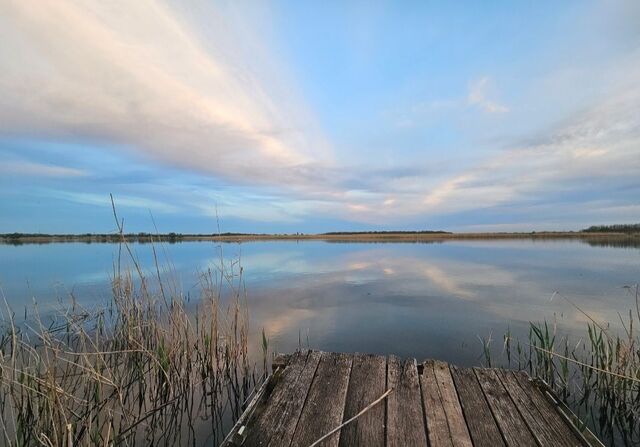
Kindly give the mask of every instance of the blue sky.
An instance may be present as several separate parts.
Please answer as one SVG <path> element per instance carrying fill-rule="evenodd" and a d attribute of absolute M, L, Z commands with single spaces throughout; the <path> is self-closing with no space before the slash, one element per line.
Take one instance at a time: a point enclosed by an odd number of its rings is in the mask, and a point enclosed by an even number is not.
<path fill-rule="evenodd" d="M 236 2 L 139 0 L 135 1 L 31 1 L 0 3 L 0 232 L 113 232 L 109 193 L 113 194 L 128 231 L 153 231 L 152 215 L 160 231 L 201 232 L 225 231 L 262 232 L 313 232 L 365 229 L 445 229 L 459 231 L 514 231 L 581 228 L 593 224 L 640 221 L 640 3 L 631 0 L 544 2 Z"/>

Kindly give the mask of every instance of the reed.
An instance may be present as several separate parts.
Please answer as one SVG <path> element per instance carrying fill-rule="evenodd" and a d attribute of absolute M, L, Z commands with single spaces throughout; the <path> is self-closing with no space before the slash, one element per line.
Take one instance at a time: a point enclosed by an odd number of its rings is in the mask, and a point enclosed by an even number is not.
<path fill-rule="evenodd" d="M 72 297 L 68 305 L 52 313 L 41 313 L 36 304 L 19 320 L 6 303 L 0 321 L 0 444 L 10 446 L 143 445 L 217 445 L 234 420 L 239 417 L 252 390 L 260 379 L 257 367 L 249 361 L 249 321 L 241 269 L 238 261 L 227 263 L 220 253 L 220 266 L 199 273 L 199 296 L 193 300 L 182 292 L 167 268 L 161 268 L 154 245 L 155 271 L 149 274 L 141 268 L 134 253 L 123 237 L 114 268 L 108 304 L 98 309 L 86 309 Z M 265 335 L 263 341 L 264 369 L 268 353 L 268 343 Z"/>
<path fill-rule="evenodd" d="M 546 382 L 562 400 L 606 442 L 612 445 L 640 445 L 640 337 L 636 329 L 640 320 L 640 288 L 636 285 L 629 289 L 635 301 L 635 308 L 623 316 L 619 314 L 622 331 L 615 331 L 611 329 L 615 325 L 599 322 L 567 298 L 571 304 L 588 318 L 583 337 L 578 338 L 561 335 L 555 322 L 530 323 L 529 337 L 525 340 L 513 338 L 509 330 L 505 335 L 505 342 L 502 350 L 504 365 L 527 370 L 531 375 Z M 486 362 L 491 362 L 490 351 L 483 343 L 483 350 Z"/>

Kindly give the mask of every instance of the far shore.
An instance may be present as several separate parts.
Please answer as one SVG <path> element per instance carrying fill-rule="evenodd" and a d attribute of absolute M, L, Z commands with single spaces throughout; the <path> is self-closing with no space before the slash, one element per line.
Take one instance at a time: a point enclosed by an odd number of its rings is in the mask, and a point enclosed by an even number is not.
<path fill-rule="evenodd" d="M 314 240 L 332 242 L 431 242 L 459 240 L 524 239 L 579 239 L 583 240 L 606 239 L 618 240 L 623 239 L 640 239 L 640 233 L 604 232 L 546 232 L 505 232 L 461 233 L 439 232 L 354 232 L 315 234 L 237 234 L 233 233 L 217 234 L 152 234 L 142 233 L 121 235 L 117 234 L 59 234 L 55 235 L 35 234 L 12 234 L 0 236 L 0 244 L 17 245 L 73 242 L 94 243 L 118 243 L 123 241 L 144 243 L 157 242 L 167 242 L 171 243 L 200 241 L 205 242 L 228 242 L 273 241 L 281 240 L 296 241 Z"/>

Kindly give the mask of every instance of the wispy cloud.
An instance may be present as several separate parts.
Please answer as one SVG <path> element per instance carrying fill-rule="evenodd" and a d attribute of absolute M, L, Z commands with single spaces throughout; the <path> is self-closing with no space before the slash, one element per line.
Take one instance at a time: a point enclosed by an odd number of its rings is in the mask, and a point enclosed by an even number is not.
<path fill-rule="evenodd" d="M 52 165 L 23 161 L 3 161 L 0 165 L 0 173 L 11 175 L 13 175 L 47 177 L 56 177 L 69 178 L 86 176 L 90 173 L 86 171 L 69 167 Z"/>
<path fill-rule="evenodd" d="M 114 202 L 117 207 L 129 207 L 139 209 L 145 209 L 165 213 L 175 213 L 180 210 L 178 207 L 155 200 L 141 197 L 121 195 L 117 195 L 114 199 Z M 46 190 L 42 194 L 50 197 L 69 201 L 82 204 L 93 205 L 104 207 L 111 207 L 111 199 L 107 194 L 82 193 L 66 191 Z"/>
<path fill-rule="evenodd" d="M 471 83 L 469 87 L 469 91 L 467 99 L 469 105 L 476 106 L 489 113 L 504 113 L 509 112 L 509 108 L 506 106 L 488 98 L 487 96 L 490 82 L 488 77 L 484 77 Z"/>
<path fill-rule="evenodd" d="M 623 82 L 619 81 L 607 97 L 594 101 L 589 107 L 551 128 L 543 129 L 523 140 L 513 140 L 504 150 L 491 152 L 464 170 L 441 176 L 435 173 L 416 182 L 409 188 L 386 181 L 387 191 L 381 192 L 359 193 L 357 203 L 349 202 L 351 214 L 371 223 L 385 216 L 395 216 L 441 215 L 508 205 L 518 208 L 531 203 L 552 200 L 555 195 L 579 192 L 590 194 L 630 187 L 639 188 L 638 177 L 640 173 L 640 90 L 634 82 L 640 68 L 631 64 Z M 581 199 L 573 205 L 584 207 L 583 213 L 589 212 L 589 200 Z M 625 217 L 629 218 L 631 208 L 625 208 Z M 386 201 L 390 197 L 394 198 L 392 202 Z"/>
<path fill-rule="evenodd" d="M 326 164 L 330 159 L 329 147 L 315 127 L 313 119 L 283 72 L 270 61 L 275 59 L 232 5 L 207 7 L 206 20 L 216 26 L 198 26 L 197 11 L 170 5 L 161 0 L 67 2 L 46 0 L 35 2 L 4 2 L 0 7 L 0 26 L 4 30 L 0 46 L 0 133 L 71 137 L 97 137 L 127 144 L 156 159 L 202 172 L 253 183 L 278 183 L 284 173 L 291 173 L 289 180 L 292 184 L 305 182 L 305 170 L 291 168 L 313 164 Z M 203 39 L 203 30 L 212 34 Z"/>

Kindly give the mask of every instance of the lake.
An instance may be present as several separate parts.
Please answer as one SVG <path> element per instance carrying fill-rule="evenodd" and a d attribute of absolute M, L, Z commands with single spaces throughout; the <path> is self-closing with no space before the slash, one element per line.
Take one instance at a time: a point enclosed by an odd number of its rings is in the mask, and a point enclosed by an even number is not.
<path fill-rule="evenodd" d="M 221 244 L 226 261 L 237 260 L 242 265 L 253 334 L 252 352 L 259 352 L 260 332 L 264 329 L 273 351 L 290 352 L 300 346 L 333 351 L 355 351 L 439 359 L 465 366 L 482 363 L 482 338 L 493 337 L 495 351 L 499 353 L 504 332 L 510 328 L 515 335 L 526 338 L 530 321 L 557 321 L 559 333 L 579 337 L 585 334 L 587 317 L 567 301 L 566 297 L 595 319 L 619 327 L 618 311 L 623 314 L 635 306 L 635 299 L 625 287 L 637 283 L 640 278 L 640 251 L 637 247 L 593 245 L 581 240 L 471 240 L 430 243 L 341 243 L 318 241 L 265 241 Z M 118 244 L 52 243 L 48 244 L 0 245 L 0 285 L 10 307 L 20 316 L 24 307 L 35 300 L 42 313 L 69 302 L 70 293 L 82 305 L 92 308 L 108 301 L 114 262 L 118 255 Z M 170 275 L 179 289 L 193 301 L 199 296 L 198 273 L 220 265 L 220 245 L 212 242 L 184 242 L 157 247 L 162 266 L 172 266 Z M 155 271 L 151 244 L 131 244 L 141 266 L 151 274 Z"/>

